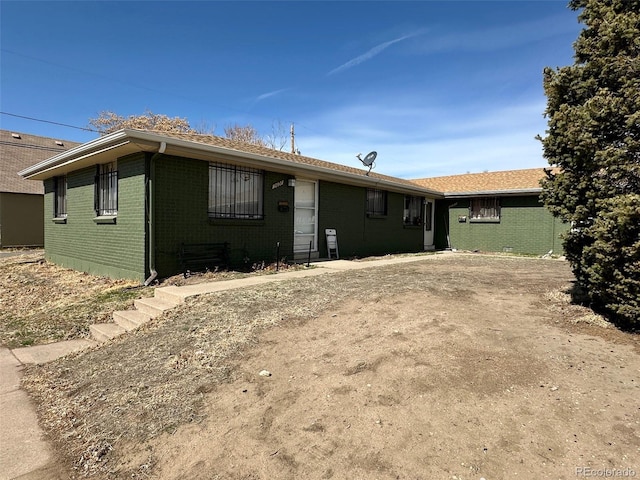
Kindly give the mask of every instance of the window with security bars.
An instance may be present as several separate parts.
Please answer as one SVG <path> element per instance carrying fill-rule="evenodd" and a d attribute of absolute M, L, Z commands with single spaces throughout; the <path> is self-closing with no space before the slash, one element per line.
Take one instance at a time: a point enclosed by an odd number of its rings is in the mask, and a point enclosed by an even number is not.
<path fill-rule="evenodd" d="M 470 220 L 500 221 L 500 208 L 499 197 L 484 197 L 478 198 L 471 199 L 470 208 Z"/>
<path fill-rule="evenodd" d="M 98 172 L 95 183 L 95 208 L 97 216 L 117 215 L 118 209 L 118 172 L 116 168 L 116 162 L 104 164 L 98 166 Z"/>
<path fill-rule="evenodd" d="M 55 193 L 54 202 L 54 218 L 67 218 L 67 181 L 66 176 L 59 176 L 54 178 L 54 189 Z"/>
<path fill-rule="evenodd" d="M 367 215 L 378 215 L 383 216 L 387 214 L 387 192 L 382 190 L 374 189 L 367 189 Z"/>
<path fill-rule="evenodd" d="M 404 206 L 403 221 L 404 225 L 415 225 L 417 226 L 422 224 L 421 207 L 423 201 L 422 197 L 412 196 L 404 196 Z"/>
<path fill-rule="evenodd" d="M 210 163 L 209 170 L 209 196 L 208 213 L 211 218 L 250 219 L 264 219 L 263 204 L 263 192 L 264 174 L 262 170 L 217 163 Z"/>

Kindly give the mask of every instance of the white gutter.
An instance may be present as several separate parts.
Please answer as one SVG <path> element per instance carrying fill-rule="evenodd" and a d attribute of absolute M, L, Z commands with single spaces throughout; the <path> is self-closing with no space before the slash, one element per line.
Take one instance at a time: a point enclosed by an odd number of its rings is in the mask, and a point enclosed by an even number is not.
<path fill-rule="evenodd" d="M 264 169 L 266 165 L 278 167 L 283 173 L 299 172 L 303 174 L 311 174 L 318 175 L 323 179 L 333 181 L 340 179 L 346 180 L 352 184 L 363 186 L 369 186 L 404 192 L 410 192 L 433 197 L 442 198 L 443 193 L 416 185 L 409 185 L 374 176 L 366 176 L 364 169 L 361 175 L 321 166 L 308 164 L 254 153 L 165 136 L 152 132 L 123 129 L 61 153 L 22 171 L 18 173 L 25 178 L 30 178 L 79 161 L 130 144 L 133 148 L 139 140 L 146 149 L 139 145 L 140 151 L 155 151 L 161 153 L 180 155 L 188 155 L 192 153 L 215 155 L 232 159 L 240 163 L 251 163 Z"/>
<path fill-rule="evenodd" d="M 56 155 L 36 164 L 17 173 L 26 178 L 38 173 L 42 173 L 53 168 L 67 164 L 109 149 L 116 148 L 121 145 L 113 145 L 114 142 L 127 138 L 126 131 L 119 131 L 112 134 L 100 137 L 97 139 L 80 145 Z"/>
<path fill-rule="evenodd" d="M 452 199 L 459 198 L 469 197 L 488 196 L 506 196 L 513 195 L 534 194 L 538 194 L 542 192 L 542 188 L 525 188 L 525 189 L 491 190 L 478 191 L 468 192 L 445 192 L 443 197 Z"/>
<path fill-rule="evenodd" d="M 323 174 L 324 178 L 334 180 L 338 178 L 348 179 L 361 185 L 383 186 L 404 192 L 409 191 L 422 194 L 428 194 L 435 197 L 442 197 L 442 193 L 416 185 L 407 185 L 372 176 L 367 176 L 364 172 L 360 175 L 331 168 L 301 163 L 269 156 L 261 155 L 249 152 L 173 138 L 161 136 L 150 132 L 132 131 L 135 136 L 144 140 L 153 141 L 168 141 L 167 148 L 169 152 L 174 151 L 179 154 L 181 149 L 187 150 L 183 154 L 189 155 L 188 150 L 215 154 L 228 157 L 236 157 L 241 161 L 249 160 L 264 168 L 264 164 L 274 165 L 282 168 L 284 172 L 299 171 L 306 173 Z"/>
<path fill-rule="evenodd" d="M 51 170 L 66 166 L 80 161 L 90 157 L 98 155 L 123 146 L 128 145 L 131 141 L 125 141 L 118 144 L 113 145 L 84 155 L 79 157 L 70 159 L 66 161 L 63 159 L 59 161 L 61 162 L 51 166 L 45 164 L 42 169 L 35 173 L 40 174 L 45 173 Z M 35 169 L 37 165 L 17 173 L 26 178 L 30 178 L 30 169 Z"/>

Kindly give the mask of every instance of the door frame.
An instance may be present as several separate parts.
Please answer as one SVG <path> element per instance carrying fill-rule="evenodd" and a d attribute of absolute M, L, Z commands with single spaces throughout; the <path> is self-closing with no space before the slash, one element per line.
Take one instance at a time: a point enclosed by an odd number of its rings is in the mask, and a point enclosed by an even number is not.
<path fill-rule="evenodd" d="M 435 238 L 435 199 L 429 198 L 425 198 L 424 200 L 423 239 L 423 248 L 425 251 L 434 250 L 436 245 L 434 244 Z M 427 230 L 427 215 L 430 214 L 430 225 L 431 229 Z M 428 212 L 429 206 L 430 204 L 430 212 Z"/>
<path fill-rule="evenodd" d="M 308 252 L 308 246 L 304 250 L 300 249 L 296 249 L 296 245 L 295 238 L 296 234 L 295 227 L 295 222 L 297 206 L 297 198 L 296 194 L 297 190 L 298 182 L 312 183 L 314 186 L 314 225 L 313 240 L 311 252 L 319 252 L 318 231 L 319 227 L 318 222 L 319 200 L 319 182 L 317 179 L 313 179 L 300 177 L 296 177 L 296 187 L 294 187 L 294 231 L 293 233 L 294 237 L 293 241 L 294 249 L 294 253 Z"/>

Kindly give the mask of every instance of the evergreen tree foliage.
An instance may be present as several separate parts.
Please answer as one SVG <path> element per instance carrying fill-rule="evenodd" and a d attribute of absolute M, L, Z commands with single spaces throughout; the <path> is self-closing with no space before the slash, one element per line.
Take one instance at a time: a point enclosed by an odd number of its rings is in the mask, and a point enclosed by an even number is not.
<path fill-rule="evenodd" d="M 544 155 L 550 165 L 558 168 L 543 181 L 542 199 L 553 214 L 572 224 L 564 240 L 565 252 L 578 281 L 586 291 L 594 307 L 605 310 L 614 322 L 623 327 L 638 328 L 640 324 L 640 0 L 571 0 L 568 7 L 579 12 L 578 18 L 585 26 L 574 44 L 575 62 L 572 66 L 544 70 L 544 87 L 547 98 L 546 116 L 548 120 L 546 135 L 542 140 Z"/>

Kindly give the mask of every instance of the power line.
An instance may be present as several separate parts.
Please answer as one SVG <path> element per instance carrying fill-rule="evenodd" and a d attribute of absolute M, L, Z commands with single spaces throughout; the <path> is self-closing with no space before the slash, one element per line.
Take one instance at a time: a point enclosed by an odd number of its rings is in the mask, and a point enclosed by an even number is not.
<path fill-rule="evenodd" d="M 44 63 L 55 67 L 69 70 L 81 73 L 84 75 L 93 76 L 98 78 L 130 87 L 139 89 L 162 95 L 175 97 L 196 104 L 200 106 L 209 105 L 245 115 L 252 119 L 267 119 L 273 122 L 275 118 L 271 116 L 254 113 L 247 109 L 238 108 L 227 105 L 223 105 L 218 103 L 204 102 L 200 99 L 195 98 L 178 94 L 172 91 L 165 91 L 152 88 L 148 86 L 125 81 L 119 78 L 115 78 L 79 68 L 58 63 L 45 59 L 29 55 L 5 48 L 0 48 L 0 51 L 28 59 L 32 61 Z M 21 115 L 12 115 L 17 117 L 79 129 L 87 131 L 96 132 L 95 130 L 68 125 L 20 116 Z M 318 131 L 296 121 L 297 125 L 310 131 L 319 133 Z M 294 120 L 284 120 L 289 124 Z"/>
<path fill-rule="evenodd" d="M 62 126 L 81 130 L 96 133 L 101 133 L 96 130 L 84 127 L 80 127 L 62 123 L 41 119 L 26 116 L 22 115 L 16 114 L 0 111 L 0 114 L 35 121 Z"/>

